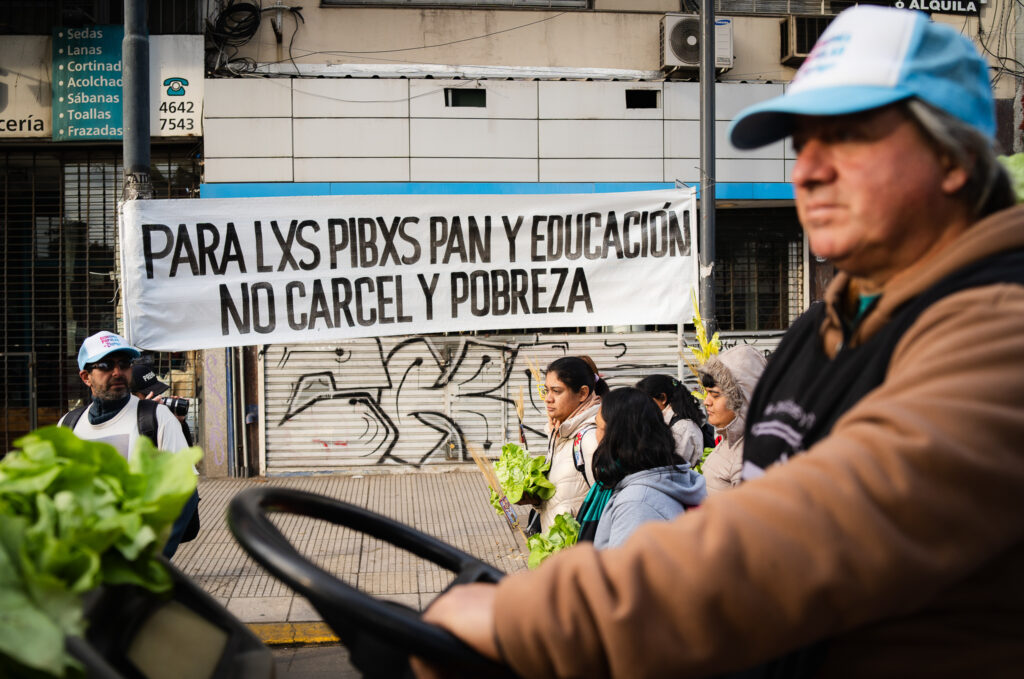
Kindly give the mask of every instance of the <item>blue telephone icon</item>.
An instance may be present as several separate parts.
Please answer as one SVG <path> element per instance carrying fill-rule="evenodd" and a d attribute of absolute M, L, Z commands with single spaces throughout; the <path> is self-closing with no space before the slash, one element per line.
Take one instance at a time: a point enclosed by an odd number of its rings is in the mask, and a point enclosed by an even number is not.
<path fill-rule="evenodd" d="M 190 85 L 187 79 L 179 77 L 172 77 L 164 80 L 163 85 L 167 87 L 167 95 L 172 96 L 183 96 L 185 93 L 185 86 Z"/>

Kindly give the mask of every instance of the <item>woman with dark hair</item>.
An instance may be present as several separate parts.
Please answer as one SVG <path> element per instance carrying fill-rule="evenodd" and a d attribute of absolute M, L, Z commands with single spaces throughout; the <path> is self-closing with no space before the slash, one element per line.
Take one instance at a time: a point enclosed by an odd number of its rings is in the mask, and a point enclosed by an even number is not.
<path fill-rule="evenodd" d="M 613 489 L 598 522 L 594 543 L 597 548 L 614 547 L 621 544 L 643 523 L 654 520 L 670 520 L 690 507 L 698 505 L 706 496 L 705 481 L 677 454 L 673 437 L 652 399 L 641 390 L 629 386 L 613 390 L 604 397 L 596 421 L 599 444 L 593 459 L 594 475 L 603 488 Z"/>
<path fill-rule="evenodd" d="M 664 420 L 671 430 L 675 443 L 676 453 L 692 466 L 701 460 L 706 441 L 701 426 L 704 421 L 696 401 L 682 382 L 668 375 L 656 374 L 643 378 L 636 384 L 636 388 L 643 392 L 655 402 L 662 414 Z"/>
<path fill-rule="evenodd" d="M 568 356 L 553 361 L 546 369 L 544 390 L 549 432 L 547 459 L 551 464 L 547 477 L 555 486 L 555 493 L 549 500 L 537 503 L 541 531 L 547 531 L 560 513 L 569 512 L 575 515 L 594 480 L 591 462 L 597 444 L 595 418 L 600 408 L 601 398 L 610 389 L 598 374 L 589 358 Z"/>

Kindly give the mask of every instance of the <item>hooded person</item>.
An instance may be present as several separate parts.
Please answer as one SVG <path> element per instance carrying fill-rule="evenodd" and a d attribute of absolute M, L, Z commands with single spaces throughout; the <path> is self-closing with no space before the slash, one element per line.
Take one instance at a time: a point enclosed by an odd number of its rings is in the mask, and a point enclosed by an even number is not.
<path fill-rule="evenodd" d="M 721 441 L 705 461 L 702 468 L 707 484 L 708 493 L 712 493 L 738 485 L 741 481 L 743 466 L 743 443 L 747 412 L 755 387 L 765 368 L 766 360 L 763 353 L 748 345 L 738 345 L 710 358 L 698 371 L 706 394 L 705 405 L 709 421 L 721 437 Z"/>

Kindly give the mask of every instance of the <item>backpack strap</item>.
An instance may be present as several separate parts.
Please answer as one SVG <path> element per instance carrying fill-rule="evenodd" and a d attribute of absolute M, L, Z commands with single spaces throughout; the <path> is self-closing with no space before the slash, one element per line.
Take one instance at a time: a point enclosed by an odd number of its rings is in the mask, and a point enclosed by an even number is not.
<path fill-rule="evenodd" d="M 140 399 L 137 411 L 137 424 L 139 435 L 148 437 L 152 441 L 154 445 L 158 445 L 157 437 L 158 435 L 158 425 L 156 413 L 159 404 L 155 401 L 148 399 Z"/>
<path fill-rule="evenodd" d="M 146 399 L 140 399 L 137 411 L 137 426 L 140 435 L 147 436 L 156 446 L 158 433 L 158 424 L 156 411 L 159 404 L 155 401 Z M 69 412 L 60 420 L 59 426 L 65 427 L 74 430 L 77 423 L 90 406 L 84 405 Z"/>
<path fill-rule="evenodd" d="M 583 477 L 589 488 L 591 485 L 586 473 L 586 464 L 582 449 L 582 441 L 585 434 L 596 429 L 596 424 L 587 424 L 574 435 L 572 447 L 574 466 Z"/>
<path fill-rule="evenodd" d="M 81 417 L 89 407 L 89 405 L 83 405 L 69 412 L 59 421 L 58 425 L 64 427 L 71 429 L 73 431 Z"/>

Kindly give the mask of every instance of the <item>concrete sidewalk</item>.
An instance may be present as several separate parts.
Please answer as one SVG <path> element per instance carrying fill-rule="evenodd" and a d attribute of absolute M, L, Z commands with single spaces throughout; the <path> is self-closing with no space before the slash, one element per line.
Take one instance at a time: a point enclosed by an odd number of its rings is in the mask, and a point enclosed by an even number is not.
<path fill-rule="evenodd" d="M 459 466 L 437 471 L 429 469 L 400 474 L 355 472 L 342 475 L 239 479 L 199 479 L 201 530 L 197 539 L 181 546 L 172 561 L 268 644 L 333 642 L 338 639 L 305 598 L 294 593 L 248 557 L 230 534 L 225 519 L 227 504 L 235 494 L 246 488 L 270 484 L 320 494 L 370 509 L 421 530 L 478 557 L 508 573 L 525 569 L 527 550 L 520 535 L 511 532 L 506 522 L 494 512 L 488 501 L 488 489 L 476 466 Z M 276 515 L 275 523 L 301 553 L 338 578 L 370 594 L 423 610 L 451 581 L 454 575 L 403 550 L 356 532 L 313 519 L 292 515 Z"/>

